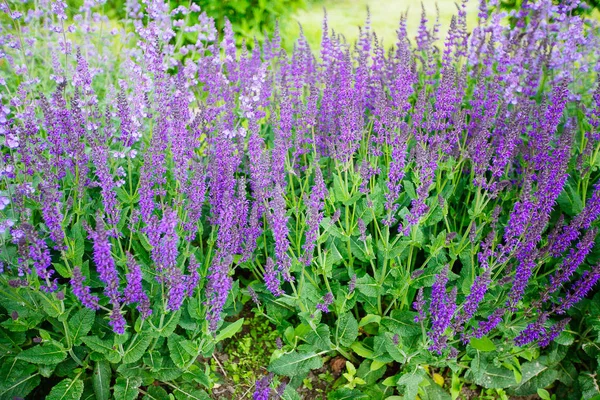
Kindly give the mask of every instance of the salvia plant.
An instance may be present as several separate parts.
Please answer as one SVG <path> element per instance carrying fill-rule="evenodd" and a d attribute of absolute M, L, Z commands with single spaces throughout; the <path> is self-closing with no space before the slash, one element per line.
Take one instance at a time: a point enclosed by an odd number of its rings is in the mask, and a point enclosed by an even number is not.
<path fill-rule="evenodd" d="M 61 1 L 37 0 L 33 3 L 1 2 L 0 208 L 2 241 L 0 287 L 0 398 L 68 399 L 207 399 L 220 378 L 209 361 L 243 326 L 243 308 L 268 319 L 279 333 L 278 346 L 252 390 L 254 399 L 296 399 L 305 376 L 331 360 L 342 360 L 342 375 L 329 386 L 328 399 L 457 398 L 465 381 L 507 395 L 549 394 L 544 387 L 570 398 L 593 398 L 599 391 L 600 319 L 598 221 L 600 213 L 600 136 L 599 37 L 595 23 L 573 13 L 579 2 L 526 1 L 508 15 L 481 0 L 476 28 L 467 31 L 465 0 L 458 7 L 445 38 L 438 38 L 441 24 L 423 14 L 416 38 L 408 35 L 404 15 L 393 43 L 383 43 L 371 29 L 368 17 L 355 45 L 330 30 L 325 17 L 320 51 L 313 50 L 301 35 L 290 55 L 281 49 L 278 31 L 261 46 L 237 49 L 230 23 L 218 33 L 214 21 L 194 3 L 172 9 L 164 0 L 126 1 L 126 19 L 113 22 L 102 15 L 103 1 L 86 1 L 76 10 Z"/>

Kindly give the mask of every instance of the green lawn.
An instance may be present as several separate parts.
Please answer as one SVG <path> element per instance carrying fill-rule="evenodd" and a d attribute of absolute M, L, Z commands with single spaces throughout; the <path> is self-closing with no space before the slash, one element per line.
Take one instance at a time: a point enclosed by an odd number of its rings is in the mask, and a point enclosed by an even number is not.
<path fill-rule="evenodd" d="M 401 14 L 408 10 L 408 24 L 409 37 L 414 38 L 420 21 L 421 11 L 421 2 L 410 0 L 327 0 L 309 1 L 306 8 L 295 13 L 293 18 L 302 25 L 303 30 L 313 49 L 318 48 L 322 32 L 323 6 L 327 9 L 329 27 L 339 33 L 343 34 L 351 44 L 358 36 L 358 26 L 364 26 L 368 6 L 371 13 L 371 24 L 379 38 L 383 38 L 384 45 L 388 47 L 396 43 L 396 34 Z M 436 14 L 436 2 L 439 9 L 442 26 L 440 31 L 443 38 L 448 30 L 451 17 L 458 11 L 454 0 L 424 0 L 424 5 L 431 25 L 433 24 Z M 467 15 L 469 27 L 474 26 L 476 22 L 478 1 L 471 0 L 467 5 Z M 290 23 L 285 29 L 286 37 L 294 37 L 298 34 L 299 26 Z"/>

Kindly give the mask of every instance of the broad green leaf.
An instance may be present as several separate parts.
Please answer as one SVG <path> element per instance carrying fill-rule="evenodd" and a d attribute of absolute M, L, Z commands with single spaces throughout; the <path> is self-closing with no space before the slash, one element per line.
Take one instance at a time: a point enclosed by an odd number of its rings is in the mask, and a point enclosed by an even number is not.
<path fill-rule="evenodd" d="M 238 332 L 242 329 L 244 318 L 241 318 L 223 328 L 217 335 L 215 339 L 216 343 L 221 341 L 232 337 Z"/>
<path fill-rule="evenodd" d="M 108 400 L 110 397 L 110 382 L 112 373 L 110 365 L 107 361 L 100 361 L 95 363 L 92 381 L 95 395 L 97 400 Z"/>
<path fill-rule="evenodd" d="M 36 366 L 14 358 L 3 358 L 0 370 L 0 399 L 12 399 L 16 397 L 25 398 L 39 383 L 41 379 L 39 374 L 35 373 L 36 369 Z"/>
<path fill-rule="evenodd" d="M 536 394 L 538 388 L 545 388 L 549 386 L 557 379 L 559 374 L 557 370 L 549 367 L 543 364 L 541 358 L 533 361 L 523 364 L 521 370 L 522 376 L 522 380 L 519 386 L 514 390 L 514 394 L 519 396 Z"/>
<path fill-rule="evenodd" d="M 177 385 L 177 387 L 173 389 L 173 393 L 177 400 L 209 400 L 210 398 L 206 392 L 202 390 L 196 388 L 188 384 Z"/>
<path fill-rule="evenodd" d="M 170 318 L 168 319 L 166 324 L 160 329 L 156 330 L 158 334 L 162 337 L 169 337 L 175 330 L 178 324 L 179 320 L 181 316 L 181 310 L 177 311 L 168 317 Z"/>
<path fill-rule="evenodd" d="M 600 394 L 600 379 L 597 374 L 593 373 L 585 372 L 580 374 L 578 380 L 581 390 L 583 399 L 597 399 Z"/>
<path fill-rule="evenodd" d="M 169 400 L 170 398 L 166 390 L 159 386 L 155 386 L 151 385 L 153 386 L 149 386 L 147 390 L 146 395 L 144 395 L 143 400 Z"/>
<path fill-rule="evenodd" d="M 175 365 L 181 368 L 184 368 L 186 364 L 190 361 L 192 357 L 185 350 L 181 345 L 180 341 L 184 340 L 182 337 L 176 334 L 172 334 L 168 339 L 168 343 L 169 353 L 171 358 Z"/>
<path fill-rule="evenodd" d="M 370 297 L 376 297 L 380 295 L 384 292 L 383 288 L 376 282 L 374 278 L 367 274 L 362 277 L 356 280 L 356 289 L 365 296 Z"/>
<path fill-rule="evenodd" d="M 87 336 L 81 340 L 92 350 L 103 354 L 107 354 L 112 351 L 114 351 L 112 342 L 107 340 L 103 340 L 96 336 Z"/>
<path fill-rule="evenodd" d="M 301 353 L 295 351 L 285 354 L 271 363 L 268 370 L 277 374 L 291 377 L 305 374 L 311 370 L 319 368 L 322 366 L 322 360 L 319 355 L 313 352 Z"/>
<path fill-rule="evenodd" d="M 362 327 L 371 323 L 379 324 L 382 318 L 378 315 L 372 314 L 368 314 L 360 320 L 359 325 L 359 327 Z"/>
<path fill-rule="evenodd" d="M 503 389 L 516 385 L 516 380 L 513 371 L 503 367 L 499 367 L 488 361 L 486 354 L 478 351 L 476 355 L 471 362 L 471 368 L 468 374 L 471 374 L 475 383 L 486 388 L 498 388 Z"/>
<path fill-rule="evenodd" d="M 139 395 L 139 391 L 138 389 L 141 384 L 141 378 L 129 378 L 119 377 L 116 381 L 114 388 L 114 398 L 120 400 L 133 400 L 137 399 Z"/>
<path fill-rule="evenodd" d="M 134 335 L 125 352 L 123 356 L 123 363 L 127 364 L 136 362 L 141 359 L 152 340 L 152 335 L 149 331 L 144 331 Z"/>
<path fill-rule="evenodd" d="M 356 339 L 358 335 L 358 324 L 354 316 L 350 313 L 345 313 L 340 316 L 337 322 L 335 336 L 336 334 L 336 342 L 340 345 L 345 347 L 349 347 L 353 344 Z"/>
<path fill-rule="evenodd" d="M 470 339 L 470 345 L 474 348 L 483 352 L 488 352 L 495 351 L 496 347 L 494 343 L 486 336 L 479 338 L 474 337 Z"/>
<path fill-rule="evenodd" d="M 84 383 L 79 379 L 74 379 L 66 378 L 54 386 L 45 400 L 78 400 L 80 399 L 84 389 Z"/>
<path fill-rule="evenodd" d="M 319 324 L 316 329 L 311 331 L 306 337 L 306 341 L 313 346 L 314 349 L 319 351 L 322 350 L 329 350 L 332 344 L 330 338 L 330 331 L 328 326 L 324 324 Z"/>
<path fill-rule="evenodd" d="M 146 366 L 150 367 L 150 371 L 154 372 L 162 367 L 162 356 L 159 351 L 154 350 L 150 352 L 147 352 L 143 357 L 143 361 Z"/>
<path fill-rule="evenodd" d="M 407 373 L 403 375 L 398 379 L 397 384 L 399 386 L 404 386 L 404 399 L 409 400 L 415 400 L 417 396 L 418 392 L 419 384 L 424 380 L 424 375 L 421 370 L 417 370 L 411 373 Z"/>
<path fill-rule="evenodd" d="M 389 333 L 397 334 L 402 337 L 405 337 L 417 335 L 421 333 L 421 328 L 414 320 L 417 313 L 410 311 L 393 310 L 389 317 L 382 317 L 381 324 Z"/>
<path fill-rule="evenodd" d="M 95 311 L 87 308 L 83 308 L 74 314 L 69 320 L 68 324 L 69 328 L 69 332 L 71 339 L 71 343 L 76 346 L 81 344 L 83 338 L 91 329 L 93 325 L 95 316 Z"/>
<path fill-rule="evenodd" d="M 67 358 L 67 352 L 62 347 L 55 343 L 44 344 L 35 346 L 24 351 L 17 355 L 17 358 L 24 361 L 36 364 L 57 364 Z"/>

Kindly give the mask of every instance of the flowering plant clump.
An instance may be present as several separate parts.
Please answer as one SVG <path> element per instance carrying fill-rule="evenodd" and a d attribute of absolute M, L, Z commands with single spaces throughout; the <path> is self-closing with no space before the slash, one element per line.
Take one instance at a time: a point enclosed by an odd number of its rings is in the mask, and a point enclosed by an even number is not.
<path fill-rule="evenodd" d="M 477 26 L 468 33 L 463 0 L 442 44 L 438 43 L 440 23 L 423 16 L 415 40 L 409 38 L 403 16 L 393 46 L 383 45 L 367 22 L 354 46 L 330 31 L 325 18 L 320 53 L 316 54 L 302 35 L 289 55 L 281 48 L 278 31 L 262 45 L 239 51 L 229 22 L 220 36 L 212 19 L 195 4 L 173 8 L 161 0 L 126 1 L 127 20 L 111 21 L 101 15 L 102 2 L 87 2 L 74 13 L 62 1 L 2 3 L 0 141 L 2 146 L 0 196 L 2 244 L 0 286 L 0 397 L 128 399 L 206 399 L 221 379 L 208 361 L 244 325 L 240 313 L 245 303 L 272 322 L 281 335 L 266 374 L 255 382 L 254 399 L 300 398 L 296 390 L 311 370 L 320 369 L 331 356 L 343 357 L 347 372 L 332 383 L 327 398 L 447 398 L 442 373 L 452 380 L 451 395 L 456 399 L 464 382 L 516 395 L 549 395 L 545 389 L 591 399 L 598 392 L 600 246 L 596 246 L 600 199 L 600 130 L 599 37 L 596 24 L 572 13 L 579 2 L 528 1 L 508 16 L 481 0 Z"/>

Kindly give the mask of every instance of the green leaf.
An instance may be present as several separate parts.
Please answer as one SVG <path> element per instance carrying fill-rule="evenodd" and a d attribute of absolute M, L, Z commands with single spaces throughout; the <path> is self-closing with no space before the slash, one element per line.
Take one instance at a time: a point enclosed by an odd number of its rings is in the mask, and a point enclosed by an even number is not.
<path fill-rule="evenodd" d="M 54 386 L 45 400 L 76 400 L 80 399 L 84 389 L 84 382 L 78 379 L 73 380 L 68 378 L 66 378 Z"/>
<path fill-rule="evenodd" d="M 469 344 L 474 348 L 483 352 L 488 352 L 495 351 L 496 347 L 494 343 L 486 336 L 485 336 L 481 338 L 477 338 L 475 337 L 471 338 Z"/>
<path fill-rule="evenodd" d="M 571 216 L 578 215 L 583 208 L 583 204 L 581 198 L 578 193 L 576 187 L 572 182 L 570 178 L 569 180 L 565 185 L 562 192 L 560 194 L 557 199 L 557 202 L 560 206 L 562 210 L 566 213 Z"/>
<path fill-rule="evenodd" d="M 471 362 L 471 368 L 467 375 L 472 375 L 472 378 L 475 383 L 486 388 L 496 388 L 503 389 L 516 385 L 516 380 L 513 371 L 506 368 L 496 366 L 488 361 L 487 356 L 488 353 L 482 353 L 477 350 L 477 353 Z"/>
<path fill-rule="evenodd" d="M 180 385 L 173 389 L 173 393 L 177 400 L 209 400 L 210 398 L 206 392 L 202 390 L 183 384 L 185 385 Z"/>
<path fill-rule="evenodd" d="M 541 357 L 539 359 L 523 364 L 521 368 L 522 378 L 520 385 L 512 392 L 519 396 L 536 394 L 538 388 L 545 388 L 551 385 L 558 377 L 558 371 L 543 364 L 545 358 Z"/>
<path fill-rule="evenodd" d="M 168 339 L 168 343 L 169 353 L 171 358 L 175 365 L 183 369 L 187 363 L 191 360 L 191 356 L 189 354 L 181 345 L 181 343 L 184 339 L 180 336 L 176 334 L 172 334 Z"/>
<path fill-rule="evenodd" d="M 110 365 L 107 361 L 100 361 L 95 363 L 92 381 L 95 395 L 97 400 L 108 400 L 110 397 L 110 382 L 112 373 Z"/>
<path fill-rule="evenodd" d="M 92 350 L 103 354 L 107 354 L 112 351 L 114 351 L 112 342 L 107 340 L 103 340 L 96 336 L 87 336 L 81 340 Z"/>
<path fill-rule="evenodd" d="M 382 318 L 381 325 L 388 331 L 394 334 L 397 334 L 402 337 L 405 337 L 417 335 L 421 333 L 420 326 L 413 321 L 417 313 L 410 311 L 393 310 L 389 317 Z"/>
<path fill-rule="evenodd" d="M 17 359 L 36 364 L 57 364 L 67 358 L 67 352 L 62 347 L 55 343 L 47 343 L 49 344 L 38 345 L 24 351 L 17 355 Z"/>
<path fill-rule="evenodd" d="M 271 363 L 268 370 L 277 374 L 291 377 L 305 374 L 311 370 L 319 368 L 322 366 L 322 360 L 319 355 L 313 352 L 300 353 L 295 351 L 285 354 Z"/>
<path fill-rule="evenodd" d="M 127 364 L 136 362 L 141 359 L 151 342 L 153 337 L 151 333 L 147 331 L 143 331 L 133 336 L 133 337 L 123 356 L 123 363 Z"/>
<path fill-rule="evenodd" d="M 419 385 L 424 378 L 424 374 L 420 370 L 416 370 L 416 371 L 402 375 L 398 380 L 397 383 L 398 386 L 405 386 L 404 395 L 403 399 L 408 400 L 415 400 L 417 396 L 418 392 Z"/>
<path fill-rule="evenodd" d="M 169 337 L 175 330 L 179 322 L 181 315 L 181 310 L 178 310 L 178 311 L 171 315 L 169 319 L 165 325 L 160 330 L 156 330 L 161 337 Z"/>
<path fill-rule="evenodd" d="M 350 347 L 356 354 L 364 358 L 368 359 L 372 358 L 373 354 L 373 350 L 366 347 L 363 343 L 359 342 L 354 342 Z"/>
<path fill-rule="evenodd" d="M 39 385 L 41 379 L 39 374 L 35 373 L 37 368 L 33 365 L 17 359 L 8 359 L 4 358 L 0 370 L 0 399 L 12 399 L 16 397 L 25 398 L 33 389 Z"/>
<path fill-rule="evenodd" d="M 371 323 L 379 324 L 382 318 L 378 315 L 372 314 L 368 314 L 360 320 L 359 325 L 359 327 L 362 327 Z"/>
<path fill-rule="evenodd" d="M 376 282 L 374 278 L 367 274 L 366 275 L 356 280 L 356 289 L 365 296 L 370 297 L 376 297 L 383 294 L 383 288 Z"/>
<path fill-rule="evenodd" d="M 143 400 L 169 400 L 170 398 L 166 390 L 159 386 L 149 386 L 146 394 L 143 398 Z"/>
<path fill-rule="evenodd" d="M 91 329 L 93 325 L 95 317 L 95 311 L 87 308 L 83 308 L 74 314 L 69 320 L 68 324 L 69 328 L 69 332 L 71 339 L 71 343 L 76 346 L 81 344 L 83 338 Z"/>
<path fill-rule="evenodd" d="M 154 372 L 162 367 L 162 356 L 159 351 L 154 350 L 152 351 L 147 353 L 143 356 L 143 360 L 144 364 L 148 366 L 152 372 Z"/>
<path fill-rule="evenodd" d="M 330 338 L 330 331 L 328 326 L 324 324 L 319 324 L 316 329 L 311 331 L 306 337 L 306 341 L 313 346 L 315 350 L 327 350 L 331 349 L 332 344 Z"/>
<path fill-rule="evenodd" d="M 550 394 L 547 390 L 540 388 L 536 390 L 538 395 L 542 400 L 551 400 Z"/>
<path fill-rule="evenodd" d="M 114 388 L 114 398 L 120 400 L 134 400 L 138 398 L 139 393 L 138 389 L 141 384 L 141 378 L 127 378 L 119 377 L 116 381 Z"/>
<path fill-rule="evenodd" d="M 356 339 L 358 335 L 358 324 L 354 316 L 350 313 L 346 313 L 341 315 L 337 322 L 336 327 L 336 340 L 338 344 L 345 347 L 349 347 L 353 344 Z"/>
<path fill-rule="evenodd" d="M 240 331 L 243 325 L 244 319 L 245 318 L 241 318 L 223 328 L 217 335 L 215 339 L 216 343 L 226 339 L 233 337 L 236 333 Z"/>
<path fill-rule="evenodd" d="M 57 318 L 62 312 L 62 311 L 58 303 L 60 302 L 54 300 L 51 296 L 45 296 L 47 295 L 39 292 L 35 292 L 36 296 L 41 304 L 44 311 L 49 316 L 53 318 Z"/>

